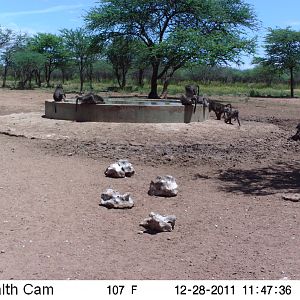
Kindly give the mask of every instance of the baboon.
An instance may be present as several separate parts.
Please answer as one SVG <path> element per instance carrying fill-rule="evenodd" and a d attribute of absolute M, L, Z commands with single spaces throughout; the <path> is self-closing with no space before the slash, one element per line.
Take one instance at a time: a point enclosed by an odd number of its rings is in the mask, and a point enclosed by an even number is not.
<path fill-rule="evenodd" d="M 78 101 L 80 101 L 82 105 L 83 104 L 105 104 L 104 99 L 100 96 L 92 93 L 88 93 L 88 94 L 81 96 L 77 96 L 76 99 L 76 112 L 78 108 Z"/>
<path fill-rule="evenodd" d="M 199 86 L 197 85 L 198 86 L 192 85 L 189 85 L 185 86 L 185 93 L 186 97 L 191 98 L 193 98 L 195 96 L 199 96 Z"/>
<path fill-rule="evenodd" d="M 56 87 L 55 91 L 54 92 L 53 97 L 54 101 L 61 102 L 63 100 L 65 100 L 66 96 L 63 90 L 63 88 L 61 84 L 58 84 Z"/>
<path fill-rule="evenodd" d="M 290 139 L 295 140 L 293 141 L 297 141 L 300 140 L 300 123 L 299 123 L 296 128 L 297 130 L 296 134 L 291 137 Z"/>
<path fill-rule="evenodd" d="M 55 113 L 57 112 L 56 103 L 56 102 L 60 102 L 64 100 L 65 100 L 66 96 L 63 90 L 63 88 L 61 84 L 58 84 L 56 87 L 55 92 L 54 90 L 53 96 L 54 102 L 55 100 L 54 107 Z"/>
<path fill-rule="evenodd" d="M 224 105 L 217 101 L 213 100 L 209 100 L 209 112 L 214 111 L 217 118 L 217 120 L 221 120 L 223 114 L 223 117 L 225 112 L 225 107 L 231 107 L 231 104 Z"/>
<path fill-rule="evenodd" d="M 198 96 L 197 99 L 197 104 L 201 104 L 205 107 L 208 107 L 209 105 L 209 99 L 205 97 Z"/>
<path fill-rule="evenodd" d="M 194 112 L 195 114 L 197 104 L 199 97 L 199 86 L 189 85 L 188 84 L 185 88 L 185 95 L 182 95 L 181 98 L 181 103 L 184 105 L 194 105 Z"/>
<path fill-rule="evenodd" d="M 238 122 L 238 125 L 241 126 L 239 118 L 239 111 L 236 109 L 232 109 L 232 108 L 231 104 L 229 104 L 225 106 L 224 113 L 224 117 L 225 123 L 233 125 L 231 120 L 233 119 Z"/>

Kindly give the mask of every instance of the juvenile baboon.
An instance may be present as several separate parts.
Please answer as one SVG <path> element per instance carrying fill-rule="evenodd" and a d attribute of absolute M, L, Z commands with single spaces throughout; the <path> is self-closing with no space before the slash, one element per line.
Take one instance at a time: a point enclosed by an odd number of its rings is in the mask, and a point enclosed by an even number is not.
<path fill-rule="evenodd" d="M 88 93 L 88 94 L 81 96 L 77 96 L 76 99 L 76 112 L 78 108 L 78 101 L 80 101 L 82 105 L 83 104 L 103 104 L 105 103 L 103 98 L 100 96 L 92 93 Z"/>
<path fill-rule="evenodd" d="M 61 84 L 58 84 L 56 87 L 55 92 L 54 90 L 53 97 L 54 101 L 61 102 L 59 101 L 65 100 L 66 96 L 63 90 L 63 88 Z"/>
<path fill-rule="evenodd" d="M 296 134 L 291 137 L 292 140 L 296 141 L 300 140 L 300 123 L 299 123 L 296 128 L 297 130 Z"/>
<path fill-rule="evenodd" d="M 226 105 L 224 111 L 224 117 L 225 123 L 234 125 L 232 123 L 232 119 L 233 119 L 238 122 L 238 125 L 241 126 L 239 118 L 239 111 L 236 109 L 232 109 L 231 105 L 229 104 L 230 105 Z"/>

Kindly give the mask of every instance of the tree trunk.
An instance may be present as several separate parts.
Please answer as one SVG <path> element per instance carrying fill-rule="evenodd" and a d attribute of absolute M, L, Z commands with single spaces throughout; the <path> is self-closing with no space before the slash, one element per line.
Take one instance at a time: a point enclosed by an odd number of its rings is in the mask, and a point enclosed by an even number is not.
<path fill-rule="evenodd" d="M 82 94 L 84 81 L 83 76 L 83 72 L 80 72 L 80 94 L 81 92 Z"/>
<path fill-rule="evenodd" d="M 116 77 L 119 87 L 121 88 L 121 77 L 118 66 L 114 66 L 113 70 L 114 68 L 114 73 Z"/>
<path fill-rule="evenodd" d="M 4 88 L 6 86 L 6 82 L 8 70 L 8 66 L 6 65 L 5 64 L 3 78 L 3 82 L 2 87 Z"/>
<path fill-rule="evenodd" d="M 45 76 L 46 86 L 49 87 L 50 87 L 50 69 L 46 63 L 45 66 Z"/>
<path fill-rule="evenodd" d="M 38 70 L 36 70 L 35 73 L 35 80 L 38 87 L 41 87 L 41 72 Z"/>
<path fill-rule="evenodd" d="M 121 88 L 124 89 L 126 85 L 126 72 L 123 66 L 122 73 L 122 79 Z"/>
<path fill-rule="evenodd" d="M 83 59 L 80 59 L 79 71 L 80 75 L 79 73 L 80 77 L 80 92 L 81 94 L 83 90 L 84 78 L 84 64 Z"/>
<path fill-rule="evenodd" d="M 163 89 L 161 94 L 161 98 L 166 99 L 167 99 L 168 89 L 169 83 L 170 85 L 171 77 L 166 77 L 168 78 L 165 78 L 163 85 Z"/>
<path fill-rule="evenodd" d="M 93 66 L 91 62 L 88 69 L 88 73 L 89 81 L 90 89 L 92 92 L 93 88 Z"/>
<path fill-rule="evenodd" d="M 66 83 L 65 82 L 65 71 L 62 67 L 61 71 L 62 75 L 62 84 Z"/>
<path fill-rule="evenodd" d="M 290 92 L 291 98 L 294 98 L 294 79 L 293 68 L 290 68 Z"/>
<path fill-rule="evenodd" d="M 159 63 L 152 63 L 152 67 L 153 71 L 152 70 L 151 85 L 151 90 L 148 96 L 149 99 L 159 99 L 157 87 L 158 87 L 157 80 L 158 82 L 158 75 L 159 67 Z"/>
<path fill-rule="evenodd" d="M 139 87 L 143 87 L 144 85 L 144 80 L 143 82 L 144 74 L 144 69 L 140 68 L 138 72 L 138 85 Z"/>

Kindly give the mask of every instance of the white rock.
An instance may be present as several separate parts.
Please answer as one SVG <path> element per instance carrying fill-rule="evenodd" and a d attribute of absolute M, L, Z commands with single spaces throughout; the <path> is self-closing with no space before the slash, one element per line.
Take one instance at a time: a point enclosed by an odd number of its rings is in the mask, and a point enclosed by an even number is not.
<path fill-rule="evenodd" d="M 282 198 L 285 200 L 287 200 L 295 202 L 299 202 L 300 200 L 300 194 L 285 194 L 281 196 L 283 197 Z"/>
<path fill-rule="evenodd" d="M 132 177 L 135 172 L 135 171 L 131 163 L 128 162 L 128 160 L 120 160 L 117 162 L 112 164 L 106 169 L 105 174 L 108 177 L 117 178 Z"/>
<path fill-rule="evenodd" d="M 150 186 L 148 193 L 150 195 L 168 197 L 172 197 L 177 195 L 178 191 L 178 186 L 175 180 L 175 178 L 169 175 L 164 175 L 166 176 L 159 176 L 153 181 L 151 181 Z"/>
<path fill-rule="evenodd" d="M 128 160 L 120 160 L 116 163 L 118 163 L 118 165 L 122 168 L 125 173 L 126 178 L 127 177 L 130 177 L 134 175 L 135 171 L 131 163 L 130 164 Z"/>
<path fill-rule="evenodd" d="M 118 208 L 120 209 L 131 208 L 134 206 L 134 202 L 129 193 L 122 195 L 118 192 L 111 189 L 108 189 L 103 193 L 101 195 L 100 205 L 104 206 L 108 208 Z"/>
<path fill-rule="evenodd" d="M 176 215 L 162 215 L 152 212 L 149 214 L 149 218 L 144 219 L 144 220 L 140 225 L 150 232 L 171 232 L 174 228 L 176 219 Z"/>

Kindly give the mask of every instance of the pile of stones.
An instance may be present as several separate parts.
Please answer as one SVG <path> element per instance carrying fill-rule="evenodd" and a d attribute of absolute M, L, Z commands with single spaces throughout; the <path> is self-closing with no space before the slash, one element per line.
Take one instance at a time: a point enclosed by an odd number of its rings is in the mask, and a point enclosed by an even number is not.
<path fill-rule="evenodd" d="M 176 215 L 161 215 L 157 213 L 151 212 L 148 217 L 143 220 L 140 224 L 145 230 L 144 232 L 154 233 L 163 232 L 171 232 L 174 228 L 176 219 Z M 115 190 L 111 189 L 108 189 L 101 194 L 100 205 L 110 209 L 130 209 L 134 207 L 134 201 L 129 193 L 122 194 Z M 151 181 L 148 193 L 150 196 L 171 197 L 175 197 L 178 192 L 178 186 L 174 177 L 168 175 L 163 176 L 159 176 L 154 180 Z M 117 162 L 112 164 L 106 169 L 104 173 L 107 177 L 114 178 L 120 178 L 131 177 L 134 175 L 135 171 L 131 163 L 127 160 L 118 160 Z"/>

